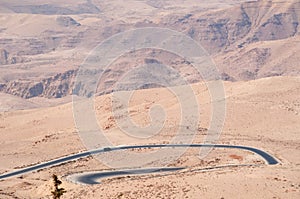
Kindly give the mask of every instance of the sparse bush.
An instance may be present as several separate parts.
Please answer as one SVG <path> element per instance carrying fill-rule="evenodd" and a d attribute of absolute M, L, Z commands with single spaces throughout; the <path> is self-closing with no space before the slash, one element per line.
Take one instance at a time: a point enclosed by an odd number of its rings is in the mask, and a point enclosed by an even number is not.
<path fill-rule="evenodd" d="M 60 199 L 63 194 L 67 192 L 66 191 L 64 188 L 59 188 L 59 184 L 60 185 L 63 183 L 58 179 L 57 175 L 53 174 L 52 179 L 53 177 L 54 186 L 55 190 L 51 192 L 53 197 L 53 199 Z"/>

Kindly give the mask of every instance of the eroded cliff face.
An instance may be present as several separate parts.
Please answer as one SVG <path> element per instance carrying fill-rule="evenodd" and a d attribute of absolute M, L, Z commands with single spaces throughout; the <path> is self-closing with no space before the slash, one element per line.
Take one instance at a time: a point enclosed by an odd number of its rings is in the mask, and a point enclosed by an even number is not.
<path fill-rule="evenodd" d="M 299 13 L 300 3 L 295 1 L 286 2 L 268 1 L 254 1 L 241 4 L 242 5 L 228 9 L 205 14 L 196 12 L 182 16 L 169 15 L 162 19 L 162 24 L 175 29 L 179 29 L 186 33 L 191 37 L 198 41 L 212 54 L 228 50 L 232 50 L 237 47 L 242 48 L 247 45 L 255 42 L 280 40 L 285 39 L 299 35 L 299 21 L 300 17 Z"/>
<path fill-rule="evenodd" d="M 50 77 L 43 79 L 38 82 L 27 81 L 17 80 L 6 83 L 4 83 L 0 84 L 0 91 L 3 92 L 24 98 L 29 99 L 27 98 L 38 97 L 55 98 L 59 98 L 63 97 L 72 93 L 73 81 L 76 74 L 76 70 L 71 70 L 64 73 L 60 73 L 52 77 Z"/>

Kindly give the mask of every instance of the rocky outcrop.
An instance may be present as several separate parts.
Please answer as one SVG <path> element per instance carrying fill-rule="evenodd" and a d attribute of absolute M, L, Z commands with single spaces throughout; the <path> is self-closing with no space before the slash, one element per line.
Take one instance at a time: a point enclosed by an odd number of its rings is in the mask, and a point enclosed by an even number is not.
<path fill-rule="evenodd" d="M 163 8 L 166 3 L 165 1 L 161 0 L 147 0 L 146 3 L 151 6 L 155 8 Z"/>
<path fill-rule="evenodd" d="M 38 82 L 34 82 L 17 80 L 5 83 L 0 84 L 0 91 L 6 93 L 10 94 L 24 98 L 40 97 L 51 98 L 59 98 L 63 97 L 72 93 L 73 81 L 74 78 L 76 74 L 76 70 L 71 70 L 64 73 L 60 73 L 52 77 L 46 78 Z"/>
<path fill-rule="evenodd" d="M 23 57 L 19 56 L 10 56 L 10 54 L 7 50 L 3 49 L 0 49 L 0 65 L 4 65 L 11 64 L 21 63 L 25 62 L 25 59 Z"/>
<path fill-rule="evenodd" d="M 4 49 L 0 49 L 0 64 L 4 64 L 3 65 L 8 63 L 8 52 Z"/>
<path fill-rule="evenodd" d="M 65 27 L 80 26 L 81 24 L 76 21 L 72 18 L 68 16 L 58 16 L 56 20 L 58 24 Z"/>
<path fill-rule="evenodd" d="M 261 69 L 262 69 L 269 59 L 271 54 L 271 49 L 267 48 L 253 48 L 253 49 L 245 51 L 241 50 L 236 54 L 232 56 L 226 57 L 223 62 L 224 62 L 224 71 L 226 71 L 226 75 L 222 75 L 223 80 L 228 80 L 232 81 L 236 79 L 237 80 L 252 80 L 257 78 L 259 74 Z M 227 66 L 231 66 L 229 71 Z"/>
<path fill-rule="evenodd" d="M 254 38 L 259 41 L 276 40 L 288 38 L 294 36 L 297 32 L 299 23 L 292 13 L 278 13 L 280 14 L 275 14 L 259 27 L 258 31 L 255 33 Z"/>
<path fill-rule="evenodd" d="M 5 50 L 2 50 L 2 55 L 4 55 L 3 58 L 10 58 L 11 60 L 6 60 L 8 64 L 17 62 L 18 59 L 20 63 L 20 61 L 23 56 L 30 55 L 34 55 L 46 53 L 52 50 L 46 45 L 45 41 L 35 38 L 10 39 L 0 38 L 0 44 L 1 46 L 5 46 Z M 13 60 L 17 60 L 15 61 L 11 61 Z"/>
<path fill-rule="evenodd" d="M 225 81 L 235 81 L 235 78 L 232 77 L 226 73 L 222 72 L 224 73 L 221 73 L 221 79 Z"/>

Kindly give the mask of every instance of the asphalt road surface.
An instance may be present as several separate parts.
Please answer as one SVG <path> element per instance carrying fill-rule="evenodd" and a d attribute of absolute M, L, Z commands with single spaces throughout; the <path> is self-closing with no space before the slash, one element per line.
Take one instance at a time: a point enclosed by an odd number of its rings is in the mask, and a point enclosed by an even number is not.
<path fill-rule="evenodd" d="M 253 147 L 233 145 L 225 145 L 193 144 L 159 144 L 157 145 L 141 145 L 129 146 L 131 145 L 125 146 L 117 146 L 101 148 L 84 152 L 82 152 L 64 157 L 30 166 L 14 171 L 6 173 L 0 175 L 0 180 L 16 176 L 46 168 L 56 165 L 59 165 L 71 161 L 81 158 L 89 156 L 95 154 L 104 153 L 114 151 L 131 149 L 154 148 L 172 148 L 181 147 L 202 148 L 206 147 L 223 148 L 238 149 L 250 151 L 260 156 L 264 159 L 266 163 L 270 165 L 274 165 L 279 163 L 275 158 L 266 152 L 259 149 Z M 168 168 L 171 169 L 179 169 L 177 168 Z M 166 169 L 167 172 L 167 168 L 163 168 Z"/>

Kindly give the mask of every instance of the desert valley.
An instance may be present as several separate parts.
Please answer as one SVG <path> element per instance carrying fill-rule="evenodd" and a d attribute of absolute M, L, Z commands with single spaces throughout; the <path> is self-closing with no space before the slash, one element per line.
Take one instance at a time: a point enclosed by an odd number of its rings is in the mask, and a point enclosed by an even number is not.
<path fill-rule="evenodd" d="M 0 198 L 53 198 L 53 174 L 57 175 L 66 191 L 60 198 L 261 198 L 299 198 L 300 193 L 300 2 L 296 0 L 260 0 L 256 1 L 238 0 L 146 0 L 110 1 L 90 0 L 66 1 L 1 0 L 0 6 Z M 181 49 L 180 45 L 170 46 L 186 55 L 201 55 L 200 66 L 187 57 L 161 48 L 138 48 L 140 42 L 150 42 L 156 30 L 168 31 L 199 44 L 199 51 Z M 132 49 L 116 57 L 109 57 L 112 49 L 120 43 L 135 45 Z M 99 67 L 106 56 L 110 58 L 108 66 Z M 181 147 L 185 145 L 212 145 L 216 147 Z M 129 34 L 131 30 L 145 31 L 145 35 Z M 167 43 L 172 39 L 161 41 L 157 46 Z M 122 35 L 122 42 L 112 42 Z M 98 148 L 98 153 L 84 153 Z M 89 64 L 94 67 L 84 69 Z M 108 50 L 101 51 L 104 45 Z M 154 40 L 166 35 L 162 34 Z"/>

